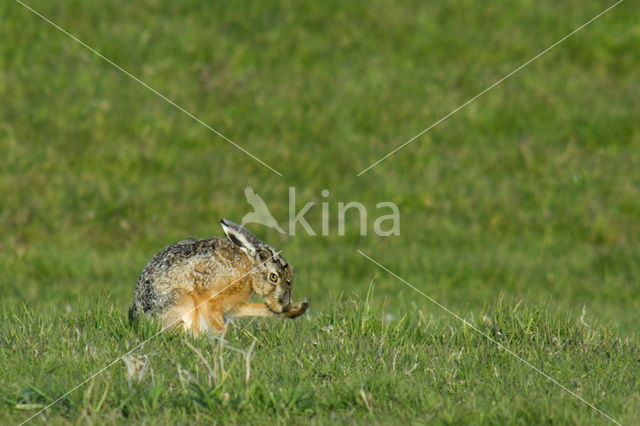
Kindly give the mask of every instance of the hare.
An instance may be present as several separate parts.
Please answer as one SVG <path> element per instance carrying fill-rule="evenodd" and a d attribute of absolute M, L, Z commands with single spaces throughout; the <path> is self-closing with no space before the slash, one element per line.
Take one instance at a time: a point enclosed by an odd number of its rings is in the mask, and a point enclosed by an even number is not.
<path fill-rule="evenodd" d="M 197 335 L 204 332 L 222 332 L 227 318 L 249 316 L 295 318 L 305 313 L 309 305 L 307 301 L 291 303 L 291 293 L 295 270 L 275 249 L 259 240 L 252 233 L 242 226 L 224 219 L 220 223 L 229 240 L 218 238 L 184 240 L 167 247 L 156 255 L 146 266 L 136 284 L 133 304 L 129 311 L 130 319 L 136 319 L 141 313 L 157 317 L 165 327 L 181 324 L 185 330 Z M 263 297 L 265 303 L 248 303 L 249 297 L 255 293 Z"/>

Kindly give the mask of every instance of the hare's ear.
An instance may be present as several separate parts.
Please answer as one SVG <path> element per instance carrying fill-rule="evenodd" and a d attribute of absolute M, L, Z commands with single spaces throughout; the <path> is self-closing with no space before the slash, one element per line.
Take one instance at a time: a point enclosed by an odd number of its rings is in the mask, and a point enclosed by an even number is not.
<path fill-rule="evenodd" d="M 251 256 L 255 256 L 260 246 L 264 244 L 248 230 L 242 226 L 222 218 L 221 225 L 229 240 L 244 251 Z"/>

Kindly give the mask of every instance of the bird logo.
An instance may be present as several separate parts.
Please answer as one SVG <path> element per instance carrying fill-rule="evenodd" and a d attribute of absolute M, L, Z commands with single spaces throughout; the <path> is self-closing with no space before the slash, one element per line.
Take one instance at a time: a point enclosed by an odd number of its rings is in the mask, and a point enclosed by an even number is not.
<path fill-rule="evenodd" d="M 252 206 L 254 210 L 248 213 L 242 218 L 241 225 L 243 226 L 248 223 L 257 223 L 276 230 L 279 232 L 284 234 L 285 232 L 279 225 L 272 215 L 266 204 L 260 196 L 255 192 L 251 186 L 247 186 L 244 191 L 248 203 Z"/>

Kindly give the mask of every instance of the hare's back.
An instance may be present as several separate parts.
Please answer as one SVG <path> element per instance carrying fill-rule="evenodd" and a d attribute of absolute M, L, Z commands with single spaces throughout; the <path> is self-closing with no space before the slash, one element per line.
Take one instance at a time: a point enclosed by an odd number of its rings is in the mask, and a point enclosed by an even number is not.
<path fill-rule="evenodd" d="M 154 311 L 160 312 L 172 305 L 181 293 L 194 291 L 199 286 L 207 286 L 209 281 L 222 276 L 229 275 L 244 259 L 242 251 L 229 241 L 217 238 L 208 239 L 189 239 L 181 241 L 167 247 L 154 256 L 144 269 L 137 282 L 134 298 L 134 305 L 144 312 Z"/>

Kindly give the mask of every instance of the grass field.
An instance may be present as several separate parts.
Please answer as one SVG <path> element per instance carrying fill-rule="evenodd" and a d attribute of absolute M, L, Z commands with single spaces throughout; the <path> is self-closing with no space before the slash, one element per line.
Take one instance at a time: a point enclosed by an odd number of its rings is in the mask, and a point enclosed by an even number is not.
<path fill-rule="evenodd" d="M 356 216 L 350 216 L 343 237 L 332 222 L 328 236 L 286 236 L 257 224 L 248 227 L 279 250 L 298 269 L 293 298 L 309 297 L 311 309 L 297 321 L 259 320 L 235 321 L 224 342 L 169 332 L 156 336 L 133 354 L 148 365 L 139 378 L 129 376 L 121 360 L 32 420 L 37 423 L 188 423 L 605 424 L 611 421 L 359 254 L 359 249 L 620 423 L 640 424 L 640 120 L 640 6 L 627 0 L 365 174 L 359 172 L 614 3 L 601 1 L 429 2 L 326 2 L 76 1 L 50 2 L 31 0 L 26 3 L 282 173 L 280 177 L 12 0 L 0 3 L 0 197 L 0 423 L 19 423 L 156 332 L 157 324 L 130 325 L 125 318 L 136 280 L 146 262 L 164 246 L 184 238 L 223 235 L 218 223 L 222 217 L 239 222 L 250 209 L 242 191 L 249 184 L 264 198 L 276 218 L 286 223 L 289 187 L 296 187 L 299 208 L 309 201 L 328 202 L 334 219 L 337 202 L 361 201 L 374 216 L 376 202 L 395 201 L 401 212 L 400 236 L 382 237 L 360 234 Z M 317 232 L 321 222 L 319 205 L 306 216 Z"/>

